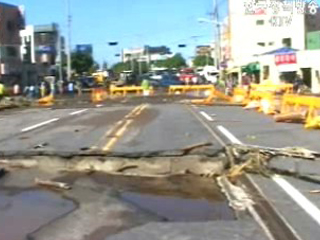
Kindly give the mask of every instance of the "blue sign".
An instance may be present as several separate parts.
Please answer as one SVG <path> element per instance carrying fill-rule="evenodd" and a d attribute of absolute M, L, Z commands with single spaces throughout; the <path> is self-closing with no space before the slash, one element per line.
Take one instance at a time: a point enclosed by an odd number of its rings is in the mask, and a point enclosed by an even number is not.
<path fill-rule="evenodd" d="M 50 46 L 38 46 L 37 49 L 38 52 L 47 53 L 51 53 L 55 52 L 55 48 L 54 48 Z"/>
<path fill-rule="evenodd" d="M 82 45 L 77 45 L 76 47 L 76 51 L 82 53 L 84 53 L 92 55 L 93 51 L 93 48 L 91 44 L 80 44 Z"/>

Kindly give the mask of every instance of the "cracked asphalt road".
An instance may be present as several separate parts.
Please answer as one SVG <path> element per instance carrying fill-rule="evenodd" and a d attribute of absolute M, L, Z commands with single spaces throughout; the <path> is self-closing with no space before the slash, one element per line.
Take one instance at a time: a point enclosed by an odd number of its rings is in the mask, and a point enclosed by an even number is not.
<path fill-rule="evenodd" d="M 142 100 L 131 102 L 122 102 L 95 106 L 89 105 L 64 108 L 46 109 L 27 109 L 0 113 L 0 123 L 3 127 L 0 136 L 0 153 L 37 151 L 71 152 L 96 150 L 129 153 L 149 151 L 170 151 L 183 148 L 197 144 L 210 142 L 213 146 L 205 147 L 214 151 L 221 149 L 223 145 L 236 140 L 246 143 L 274 147 L 300 146 L 320 150 L 317 143 L 320 134 L 316 131 L 304 131 L 301 126 L 293 124 L 276 124 L 270 118 L 254 112 L 246 112 L 238 107 L 193 107 L 175 102 L 153 101 Z M 250 239 L 267 239 L 261 228 L 252 218 L 229 221 L 221 220 L 189 223 L 183 222 L 161 222 L 156 216 L 140 212 L 129 204 L 119 203 L 112 190 L 106 189 L 104 185 L 96 185 L 89 179 L 85 178 L 77 181 L 74 190 L 74 195 L 80 194 L 80 198 L 87 201 L 79 211 L 75 211 L 58 221 L 54 221 L 48 226 L 42 228 L 30 235 L 30 239 L 88 239 L 92 240 L 117 239 Z M 316 216 L 311 216 L 294 198 L 277 185 L 274 181 L 257 176 L 251 177 L 265 196 L 275 207 L 301 239 L 316 239 L 320 232 Z M 288 182 L 301 192 L 316 208 L 320 207 L 317 196 L 311 196 L 306 192 L 320 188 L 317 184 L 307 183 L 294 179 L 286 178 Z M 52 178 L 62 175 L 44 170 L 30 174 L 30 182 L 34 176 Z M 25 180 L 22 173 L 19 184 L 10 178 L 0 185 L 7 187 L 18 187 Z M 311 171 L 319 167 L 317 163 L 305 164 L 299 160 L 303 171 Z M 124 211 L 125 217 L 121 222 L 108 221 Z M 232 138 L 218 129 L 222 126 L 231 133 Z M 281 166 L 288 169 L 293 166 L 289 161 Z M 82 218 L 88 219 L 75 226 L 76 220 Z M 31 187 L 30 183 L 23 183 L 25 188 Z M 102 213 L 96 218 L 92 217 L 98 212 Z M 116 204 L 119 208 L 117 212 L 112 214 L 113 210 L 117 209 Z M 136 224 L 132 224 L 133 219 L 137 219 Z"/>

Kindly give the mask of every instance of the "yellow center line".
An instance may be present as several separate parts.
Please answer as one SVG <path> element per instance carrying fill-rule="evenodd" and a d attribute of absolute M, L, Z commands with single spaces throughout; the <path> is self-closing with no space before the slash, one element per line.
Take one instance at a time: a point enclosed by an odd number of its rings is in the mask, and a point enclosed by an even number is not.
<path fill-rule="evenodd" d="M 110 151 L 112 148 L 116 143 L 124 134 L 129 126 L 133 123 L 134 120 L 132 119 L 127 119 L 136 117 L 141 114 L 141 112 L 148 106 L 145 104 L 143 105 L 141 105 L 136 108 L 130 113 L 125 117 L 125 122 L 121 128 L 116 131 L 114 135 L 107 143 L 102 150 L 105 151 Z"/>
<path fill-rule="evenodd" d="M 121 125 L 126 121 L 124 120 L 129 118 L 139 110 L 143 105 L 140 105 L 136 107 L 126 115 L 122 119 L 117 122 L 97 141 L 97 143 L 92 146 L 91 149 L 98 149 L 99 147 L 102 143 L 108 136 L 112 135 L 113 132 Z"/>

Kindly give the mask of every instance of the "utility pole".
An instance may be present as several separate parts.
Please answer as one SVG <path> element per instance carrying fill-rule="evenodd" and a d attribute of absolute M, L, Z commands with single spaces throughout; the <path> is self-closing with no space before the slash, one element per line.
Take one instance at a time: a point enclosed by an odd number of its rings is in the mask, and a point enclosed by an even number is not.
<path fill-rule="evenodd" d="M 58 53 L 59 69 L 59 80 L 62 80 L 63 78 L 62 63 L 62 49 L 61 34 L 61 29 L 59 26 L 58 31 Z"/>
<path fill-rule="evenodd" d="M 67 47 L 67 80 L 70 81 L 71 79 L 71 52 L 72 48 L 71 43 L 71 27 L 72 19 L 70 5 L 70 0 L 66 0 L 67 6 L 67 27 L 68 31 L 67 36 L 68 36 Z"/>
<path fill-rule="evenodd" d="M 214 21 L 216 24 L 215 28 L 217 33 L 216 42 L 215 40 L 216 56 L 216 61 L 217 69 L 220 69 L 221 55 L 221 30 L 219 14 L 219 7 L 218 0 L 213 0 L 214 2 Z"/>

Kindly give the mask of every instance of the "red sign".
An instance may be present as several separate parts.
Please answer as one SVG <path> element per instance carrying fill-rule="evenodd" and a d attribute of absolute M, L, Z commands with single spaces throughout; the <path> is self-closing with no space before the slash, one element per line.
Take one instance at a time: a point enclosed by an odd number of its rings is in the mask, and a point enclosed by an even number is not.
<path fill-rule="evenodd" d="M 265 9 L 261 8 L 259 8 L 255 10 L 254 15 L 266 15 L 267 14 Z"/>
<path fill-rule="evenodd" d="M 288 54 L 280 54 L 275 56 L 275 62 L 278 67 L 278 65 L 291 64 L 296 64 L 297 62 L 297 58 L 295 53 L 290 53 Z"/>

